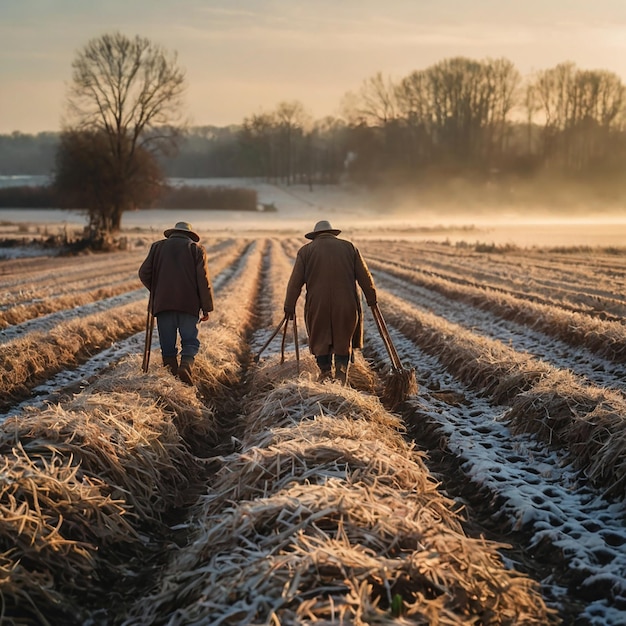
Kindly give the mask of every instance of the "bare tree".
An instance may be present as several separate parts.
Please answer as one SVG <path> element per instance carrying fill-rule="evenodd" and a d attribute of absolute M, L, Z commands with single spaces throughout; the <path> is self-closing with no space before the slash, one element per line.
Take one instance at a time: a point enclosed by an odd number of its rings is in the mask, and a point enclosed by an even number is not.
<path fill-rule="evenodd" d="M 520 99 L 520 93 L 521 77 L 519 72 L 509 60 L 501 58 L 483 62 L 486 90 L 488 95 L 487 100 L 487 137 L 486 147 L 489 153 L 497 160 L 503 156 L 509 127 L 509 117 L 513 109 Z"/>
<path fill-rule="evenodd" d="M 544 154 L 548 163 L 575 172 L 583 171 L 593 163 L 605 165 L 610 156 L 613 136 L 621 130 L 621 118 L 626 102 L 626 88 L 618 76 L 606 71 L 580 70 L 571 61 L 539 73 L 532 86 L 540 104 L 540 110 L 545 120 L 544 133 Z"/>
<path fill-rule="evenodd" d="M 112 154 L 109 147 L 109 139 L 104 132 L 78 131 L 65 131 L 61 136 L 56 157 L 55 187 L 60 201 L 63 207 L 83 211 L 87 214 L 89 220 L 86 237 L 94 248 L 101 248 L 109 245 L 108 234 L 114 232 L 115 209 L 118 197 L 123 197 L 130 206 L 149 205 L 162 191 L 163 176 L 161 170 L 152 154 L 140 146 L 136 148 L 131 169 L 123 179 L 116 177 Z"/>
<path fill-rule="evenodd" d="M 105 180 L 113 181 L 113 191 L 104 198 L 98 195 L 102 185 L 96 185 L 88 209 L 97 213 L 105 210 L 106 218 L 99 222 L 113 234 L 120 229 L 123 212 L 136 207 L 142 200 L 130 193 L 131 181 L 136 184 L 139 179 L 148 154 L 167 152 L 176 146 L 181 121 L 182 101 L 185 89 L 184 71 L 178 67 L 176 53 L 169 54 L 163 48 L 140 36 L 130 38 L 115 32 L 91 40 L 78 53 L 72 65 L 73 73 L 68 95 L 67 117 L 64 123 L 64 133 L 87 132 L 103 141 L 107 155 L 101 155 L 99 170 Z M 152 176 L 155 168 L 147 167 L 146 175 Z"/>
<path fill-rule="evenodd" d="M 363 82 L 359 91 L 357 98 L 357 114 L 364 122 L 375 125 L 383 126 L 395 119 L 397 114 L 397 102 L 396 87 L 390 79 L 383 76 L 381 72 L 379 72 Z"/>
<path fill-rule="evenodd" d="M 252 170 L 263 176 L 268 180 L 273 180 L 278 178 L 276 128 L 276 121 L 273 114 L 262 113 L 253 115 L 244 119 L 239 135 L 240 144 L 244 152 L 246 160 L 250 163 Z"/>
<path fill-rule="evenodd" d="M 344 173 L 346 162 L 346 149 L 345 145 L 346 125 L 343 120 L 330 116 L 316 121 L 311 133 L 312 151 L 311 175 L 321 184 L 336 184 Z"/>
<path fill-rule="evenodd" d="M 300 101 L 283 101 L 277 107 L 274 114 L 278 126 L 281 164 L 281 171 L 283 178 L 288 185 L 293 182 L 295 171 L 295 164 L 298 158 L 298 152 L 304 149 L 304 132 L 311 124 L 311 118 Z"/>
<path fill-rule="evenodd" d="M 468 165 L 483 164 L 489 166 L 501 159 L 504 152 L 509 126 L 509 117 L 516 101 L 520 75 L 511 62 L 505 59 L 478 61 L 457 57 L 443 61 L 424 70 L 413 72 L 399 83 L 396 92 L 398 116 L 403 122 L 410 139 L 408 152 L 414 155 L 411 162 L 415 165 L 424 164 L 434 159 L 454 161 Z"/>

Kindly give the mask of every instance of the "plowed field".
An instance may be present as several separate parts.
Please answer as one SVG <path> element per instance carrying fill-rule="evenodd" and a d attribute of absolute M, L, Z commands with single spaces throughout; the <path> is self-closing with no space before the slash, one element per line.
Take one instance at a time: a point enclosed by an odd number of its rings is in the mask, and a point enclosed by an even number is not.
<path fill-rule="evenodd" d="M 188 388 L 161 367 L 156 330 L 148 373 L 141 372 L 147 293 L 136 276 L 150 241 L 122 252 L 71 257 L 40 257 L 0 260 L 0 455 L 2 482 L 0 527 L 2 624 L 543 624 L 626 624 L 626 249 L 503 249 L 480 253 L 476 247 L 388 238 L 355 240 L 370 267 L 379 292 L 379 304 L 405 368 L 414 368 L 420 391 L 393 408 L 379 401 L 389 374 L 389 358 L 370 311 L 366 310 L 365 349 L 355 357 L 350 387 L 317 382 L 315 365 L 308 351 L 300 297 L 297 319 L 299 362 L 292 327 L 286 337 L 283 363 L 279 335 L 255 362 L 254 357 L 281 319 L 284 291 L 295 255 L 304 240 L 288 235 L 220 236 L 204 233 L 217 308 L 200 332 L 202 350 L 196 362 L 197 388 Z"/>

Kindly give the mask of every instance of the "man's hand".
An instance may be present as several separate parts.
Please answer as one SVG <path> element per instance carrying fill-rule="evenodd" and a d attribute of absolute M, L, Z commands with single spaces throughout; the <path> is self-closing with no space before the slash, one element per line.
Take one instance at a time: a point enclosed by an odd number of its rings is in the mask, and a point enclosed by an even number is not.
<path fill-rule="evenodd" d="M 285 315 L 288 320 L 292 320 L 294 318 L 295 312 L 295 307 L 284 306 L 284 311 Z"/>
<path fill-rule="evenodd" d="M 205 322 L 209 320 L 209 314 L 207 313 L 200 318 L 200 322 Z"/>

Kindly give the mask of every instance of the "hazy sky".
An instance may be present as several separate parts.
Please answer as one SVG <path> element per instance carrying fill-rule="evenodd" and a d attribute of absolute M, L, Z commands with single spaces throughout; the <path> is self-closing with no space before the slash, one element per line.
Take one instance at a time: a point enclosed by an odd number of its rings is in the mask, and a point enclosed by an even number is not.
<path fill-rule="evenodd" d="M 179 64 L 187 71 L 187 112 L 193 125 L 240 123 L 246 116 L 274 109 L 280 101 L 299 100 L 315 118 L 337 114 L 345 92 L 358 90 L 363 81 L 379 72 L 394 80 L 454 55 L 477 59 L 506 57 L 525 75 L 571 60 L 583 69 L 602 69 L 616 72 L 626 83 L 626 0 L 0 0 L 0 133 L 58 130 L 67 86 L 75 53 L 94 37 L 117 30 L 129 36 L 142 35 L 178 54 Z"/>

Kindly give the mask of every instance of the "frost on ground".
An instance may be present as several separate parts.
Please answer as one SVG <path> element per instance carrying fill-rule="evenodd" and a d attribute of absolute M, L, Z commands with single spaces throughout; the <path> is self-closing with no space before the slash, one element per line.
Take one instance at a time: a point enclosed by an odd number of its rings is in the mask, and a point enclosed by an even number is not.
<path fill-rule="evenodd" d="M 397 411 L 409 426 L 409 434 L 430 455 L 442 487 L 468 509 L 468 524 L 511 540 L 513 549 L 502 552 L 511 568 L 527 569 L 539 579 L 546 602 L 564 608 L 582 624 L 613 626 L 626 624 L 626 506 L 623 499 L 611 498 L 574 469 L 566 453 L 532 435 L 514 433 L 506 421 L 507 406 L 487 397 L 476 385 L 458 380 L 441 359 L 421 348 L 417 341 L 390 324 L 392 336 L 405 365 L 416 368 L 420 392 Z M 286 188 L 259 184 L 260 200 L 277 206 L 277 214 L 226 214 L 222 212 L 137 212 L 125 215 L 125 232 L 143 243 L 127 252 L 140 262 L 151 239 L 162 237 L 162 230 L 183 218 L 192 222 L 206 240 L 216 236 L 245 241 L 227 262 L 228 244 L 215 248 L 216 261 L 222 257 L 225 266 L 213 276 L 218 302 L 233 296 L 232 279 L 241 277 L 251 255 L 263 255 L 259 293 L 250 286 L 252 312 L 247 323 L 255 328 L 246 336 L 251 354 L 257 351 L 270 334 L 280 316 L 285 277 L 296 249 L 306 241 L 303 237 L 318 219 L 327 219 L 347 237 L 365 243 L 381 238 L 377 250 L 388 251 L 391 240 L 401 239 L 418 246 L 418 220 L 413 220 L 410 231 L 381 229 L 390 223 L 371 206 L 364 207 L 358 197 L 351 196 L 342 204 L 330 189 L 311 192 L 301 186 Z M 538 327 L 504 318 L 500 313 L 483 309 L 477 303 L 483 292 L 476 288 L 475 303 L 400 279 L 372 255 L 372 267 L 382 296 L 399 299 L 405 305 L 447 321 L 447 328 L 460 328 L 532 359 L 540 370 L 551 368 L 567 373 L 586 384 L 625 395 L 626 370 L 623 361 L 599 356 L 583 346 L 574 346 Z M 139 326 L 125 337 L 95 348 L 92 354 L 74 367 L 64 368 L 30 390 L 30 396 L 14 403 L 0 419 L 19 415 L 24 409 L 64 401 L 64 395 L 78 394 L 114 364 L 143 350 L 144 334 Z M 41 333 L 42 338 L 62 324 L 125 306 L 134 307 L 144 319 L 146 293 L 138 283 L 119 295 L 25 320 L 0 331 L 0 350 L 21 337 Z M 500 264 L 498 282 L 490 276 L 494 290 L 510 290 L 519 298 L 550 299 L 567 311 L 577 307 L 572 286 L 555 277 L 529 295 L 519 287 L 527 284 L 528 273 L 524 268 L 515 275 L 516 260 L 509 265 Z M 420 236 L 429 241 L 449 239 L 436 250 L 450 257 L 450 267 L 433 263 L 424 272 L 456 284 L 472 282 L 470 262 L 470 257 L 457 256 L 450 237 L 468 235 L 452 228 L 436 237 L 432 231 Z M 384 372 L 389 362 L 373 320 L 366 315 L 366 357 L 378 371 Z M 611 295 L 601 286 L 600 273 L 609 273 L 618 293 L 625 271 L 606 260 L 607 268 L 593 266 L 595 291 L 586 294 L 588 301 L 606 302 Z M 21 289 L 31 298 L 37 289 L 9 282 L 3 288 L 13 296 L 5 300 L 19 306 L 15 293 Z M 229 330 L 229 310 L 220 319 L 212 318 L 208 326 L 217 334 Z M 424 265 L 426 250 L 417 247 L 413 257 L 401 259 L 409 265 Z M 549 263 L 548 253 L 536 263 L 533 286 Z M 615 293 L 612 324 L 624 304 Z M 152 344 L 153 359 L 158 362 L 158 336 L 156 332 Z M 306 352 L 305 326 L 301 324 L 300 351 Z M 570 271 L 569 258 L 559 261 L 557 271 Z M 267 357 L 277 354 L 280 336 L 266 352 Z M 289 345 L 287 360 L 294 361 L 293 345 Z M 275 258 L 260 250 L 273 246 Z M 492 255 L 489 267 L 498 265 L 498 258 Z M 239 358 L 231 349 L 231 361 Z M 80 257 L 67 264 L 81 263 Z"/>

